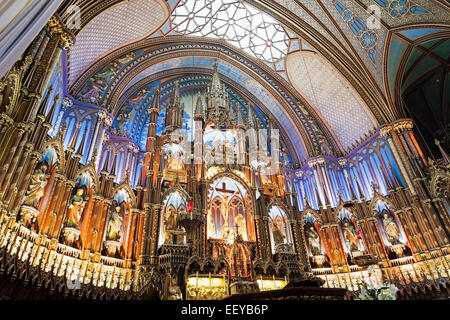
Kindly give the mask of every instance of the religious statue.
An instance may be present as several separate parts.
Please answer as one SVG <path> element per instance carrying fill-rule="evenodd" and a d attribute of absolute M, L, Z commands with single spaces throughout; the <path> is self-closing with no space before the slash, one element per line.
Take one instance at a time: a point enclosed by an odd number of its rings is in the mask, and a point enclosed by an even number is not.
<path fill-rule="evenodd" d="M 229 205 L 228 200 L 229 198 L 230 197 L 225 194 L 224 193 L 222 197 L 221 210 L 221 214 L 224 221 L 224 226 L 229 226 Z"/>
<path fill-rule="evenodd" d="M 44 190 L 47 183 L 47 177 L 46 172 L 48 167 L 46 163 L 42 163 L 34 172 L 31 178 L 31 182 L 28 189 L 24 203 L 24 205 L 33 207 L 37 209 L 40 200 L 44 194 Z"/>
<path fill-rule="evenodd" d="M 352 223 L 351 223 L 347 220 L 345 220 L 343 230 L 345 243 L 350 252 L 356 251 L 358 250 L 357 237 L 356 231 Z"/>
<path fill-rule="evenodd" d="M 166 211 L 166 230 L 174 230 L 178 229 L 178 219 L 176 211 L 172 206 L 169 206 Z"/>
<path fill-rule="evenodd" d="M 389 215 L 387 211 L 383 211 L 383 227 L 385 232 L 388 237 L 388 241 L 393 245 L 400 244 L 400 232 L 396 223 L 393 217 Z"/>
<path fill-rule="evenodd" d="M 113 241 L 119 241 L 121 237 L 122 229 L 122 217 L 120 212 L 121 210 L 120 206 L 116 206 L 114 211 L 112 211 L 112 212 L 107 225 L 106 240 Z"/>
<path fill-rule="evenodd" d="M 244 216 L 243 216 L 240 212 L 236 218 L 235 217 L 235 222 L 237 229 L 238 232 L 242 237 L 244 241 L 247 241 L 247 235 L 246 224 Z"/>
<path fill-rule="evenodd" d="M 319 235 L 315 229 L 314 226 L 311 225 L 309 229 L 307 231 L 307 235 L 308 241 L 310 245 L 310 248 L 312 255 L 316 256 L 317 255 L 321 255 L 321 243 Z"/>
<path fill-rule="evenodd" d="M 84 206 L 85 202 L 83 196 L 84 192 L 84 188 L 78 188 L 75 195 L 71 198 L 71 203 L 68 210 L 67 218 L 64 224 L 67 227 L 78 228 L 80 223 L 81 216 Z"/>
<path fill-rule="evenodd" d="M 180 288 L 177 284 L 177 282 L 176 278 L 171 278 L 168 290 L 168 300 L 182 300 L 182 293 Z"/>
<path fill-rule="evenodd" d="M 215 233 L 216 233 L 214 221 L 212 216 L 211 212 L 208 213 L 207 230 L 207 235 L 213 237 L 215 237 Z"/>
<path fill-rule="evenodd" d="M 285 240 L 285 236 L 282 231 L 283 227 L 283 222 L 278 219 L 275 219 L 273 222 L 273 226 L 272 231 L 273 237 L 275 244 L 275 245 L 284 244 Z"/>

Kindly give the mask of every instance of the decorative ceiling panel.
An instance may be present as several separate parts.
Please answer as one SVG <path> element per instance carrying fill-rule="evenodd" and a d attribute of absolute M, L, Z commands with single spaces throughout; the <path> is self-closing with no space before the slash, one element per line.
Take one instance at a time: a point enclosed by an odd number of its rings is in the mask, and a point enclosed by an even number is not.
<path fill-rule="evenodd" d="M 359 0 L 365 5 L 379 7 L 383 22 L 392 28 L 404 25 L 412 25 L 422 23 L 429 23 L 432 21 L 433 24 L 448 24 L 450 21 L 450 16 L 444 6 L 439 4 L 435 1 L 429 0 L 404 0 L 400 1 L 396 0 Z"/>
<path fill-rule="evenodd" d="M 69 52 L 68 79 L 70 86 L 82 72 L 101 56 L 110 51 L 125 44 L 145 37 L 156 31 L 165 21 L 169 15 L 168 9 L 162 0 L 135 0 L 133 1 L 125 1 L 104 11 L 89 22 L 80 32 L 76 38 L 76 42 Z"/>
<path fill-rule="evenodd" d="M 376 121 L 366 105 L 363 103 L 358 94 L 344 78 L 340 76 L 336 70 L 317 54 L 310 52 L 303 51 L 290 54 L 287 58 L 287 70 L 291 81 L 298 91 L 314 106 L 331 128 L 344 148 L 350 148 L 355 141 L 371 130 L 376 126 Z"/>
<path fill-rule="evenodd" d="M 330 26 L 332 25 L 331 21 L 326 17 L 324 16 L 324 12 L 320 9 L 315 12 L 319 19 L 315 19 L 313 15 L 311 15 L 295 1 L 291 0 L 274 0 L 284 7 L 302 19 L 316 31 L 325 37 L 337 47 L 345 46 L 343 39 L 337 31 L 335 35 L 343 41 L 339 43 L 333 39 L 329 32 L 318 23 L 317 20 L 322 21 L 325 25 Z M 314 4 L 308 4 L 311 6 Z"/>

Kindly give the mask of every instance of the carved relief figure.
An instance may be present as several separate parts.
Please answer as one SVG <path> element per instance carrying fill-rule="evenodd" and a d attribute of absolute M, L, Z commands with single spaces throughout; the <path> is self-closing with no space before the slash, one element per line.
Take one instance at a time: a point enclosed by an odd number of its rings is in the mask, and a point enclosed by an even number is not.
<path fill-rule="evenodd" d="M 285 236 L 283 232 L 283 226 L 284 224 L 281 217 L 278 216 L 273 222 L 273 229 L 272 227 L 273 238 L 276 246 L 277 245 L 285 243 Z"/>
<path fill-rule="evenodd" d="M 209 212 L 208 215 L 207 228 L 207 232 L 208 236 L 213 237 L 215 236 L 216 230 L 213 218 L 211 212 Z"/>
<path fill-rule="evenodd" d="M 174 230 L 178 229 L 177 214 L 175 209 L 171 206 L 169 206 L 166 211 L 166 230 Z"/>
<path fill-rule="evenodd" d="M 76 193 L 71 200 L 71 203 L 68 210 L 67 218 L 64 224 L 67 227 L 78 228 L 80 223 L 81 216 L 84 206 L 85 202 L 83 196 L 84 192 L 84 188 L 78 188 L 76 192 Z"/>
<path fill-rule="evenodd" d="M 316 256 L 317 255 L 321 255 L 321 244 L 320 237 L 316 230 L 315 230 L 314 226 L 311 225 L 307 231 L 307 237 L 312 255 Z"/>
<path fill-rule="evenodd" d="M 358 250 L 357 237 L 356 231 L 352 223 L 351 223 L 347 220 L 345 220 L 343 229 L 344 239 L 346 245 L 350 252 Z"/>
<path fill-rule="evenodd" d="M 400 232 L 398 227 L 393 217 L 389 214 L 387 210 L 384 210 L 383 213 L 383 219 L 382 217 L 383 227 L 385 232 L 388 238 L 388 241 L 393 245 L 400 244 Z"/>
<path fill-rule="evenodd" d="M 44 190 L 47 183 L 47 177 L 46 172 L 48 167 L 47 167 L 46 163 L 42 163 L 35 171 L 31 177 L 31 182 L 28 189 L 24 203 L 24 205 L 30 206 L 36 208 L 38 207 L 40 200 L 44 194 Z"/>
<path fill-rule="evenodd" d="M 182 294 L 181 290 L 177 284 L 177 282 L 176 278 L 171 278 L 168 290 L 168 300 L 182 300 Z"/>
<path fill-rule="evenodd" d="M 106 240 L 113 241 L 119 241 L 122 235 L 122 224 L 123 220 L 121 214 L 121 210 L 120 206 L 116 206 L 114 210 L 112 212 L 109 220 L 107 225 Z"/>
<path fill-rule="evenodd" d="M 247 241 L 247 233 L 245 220 L 244 216 L 240 213 L 239 213 L 235 220 L 236 220 L 235 222 L 237 229 L 238 232 L 242 237 L 244 241 Z"/>

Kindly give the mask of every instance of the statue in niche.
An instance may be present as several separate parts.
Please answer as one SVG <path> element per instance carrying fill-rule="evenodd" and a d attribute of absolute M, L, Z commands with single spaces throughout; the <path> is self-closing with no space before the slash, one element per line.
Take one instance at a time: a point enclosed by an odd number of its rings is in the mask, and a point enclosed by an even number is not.
<path fill-rule="evenodd" d="M 382 212 L 383 218 L 382 217 L 383 226 L 384 230 L 388 238 L 388 241 L 393 245 L 400 244 L 400 232 L 398 227 L 394 219 L 389 213 L 387 210 L 383 210 L 383 214 Z"/>
<path fill-rule="evenodd" d="M 350 252 L 357 251 L 358 251 L 357 236 L 356 231 L 352 223 L 350 222 L 346 219 L 344 222 L 343 232 L 344 234 L 344 240 L 346 245 Z"/>
<path fill-rule="evenodd" d="M 123 220 L 121 214 L 121 208 L 120 206 L 116 206 L 112 212 L 107 225 L 106 240 L 111 241 L 119 241 L 122 235 L 122 224 Z"/>
<path fill-rule="evenodd" d="M 280 220 L 282 219 L 277 219 L 278 217 L 273 221 L 273 226 L 272 231 L 273 237 L 275 244 L 275 245 L 284 244 L 285 240 L 285 236 L 282 231 L 283 229 L 283 221 Z"/>
<path fill-rule="evenodd" d="M 315 229 L 315 227 L 311 225 L 307 231 L 307 237 L 312 255 L 317 256 L 322 254 L 321 249 L 321 244 L 320 237 L 319 235 Z"/>
<path fill-rule="evenodd" d="M 47 183 L 47 174 L 46 174 L 48 167 L 44 161 L 34 172 L 31 178 L 31 182 L 28 189 L 24 203 L 24 205 L 32 207 L 37 209 L 40 200 L 44 194 L 44 190 Z"/>
<path fill-rule="evenodd" d="M 83 196 L 84 192 L 84 188 L 78 188 L 75 195 L 71 198 L 71 203 L 68 210 L 67 218 L 64 224 L 67 227 L 78 228 L 80 223 L 81 215 L 84 208 L 85 202 Z"/>
<path fill-rule="evenodd" d="M 210 211 L 208 214 L 207 228 L 207 232 L 208 236 L 210 236 L 214 237 L 216 232 L 215 227 L 214 221 L 212 215 Z"/>
<path fill-rule="evenodd" d="M 178 228 L 177 214 L 176 209 L 171 206 L 169 206 L 166 211 L 166 230 L 177 230 Z"/>
<path fill-rule="evenodd" d="M 182 300 L 182 293 L 177 283 L 177 279 L 174 277 L 175 278 L 171 278 L 169 285 L 168 292 L 168 300 Z"/>
<path fill-rule="evenodd" d="M 244 216 L 240 213 L 239 213 L 235 220 L 235 222 L 237 229 L 238 233 L 241 235 L 245 242 L 246 240 L 247 242 L 247 235 L 246 224 Z"/>

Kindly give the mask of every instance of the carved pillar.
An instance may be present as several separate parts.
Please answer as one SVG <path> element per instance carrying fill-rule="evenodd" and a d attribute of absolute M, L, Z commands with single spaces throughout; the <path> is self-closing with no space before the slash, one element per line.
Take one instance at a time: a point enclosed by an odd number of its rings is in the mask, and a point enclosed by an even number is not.
<path fill-rule="evenodd" d="M 4 186 L 3 185 L 5 177 L 10 166 L 19 144 L 25 132 L 25 129 L 22 125 L 17 131 L 14 138 L 12 143 L 4 159 L 2 167 L 0 171 L 0 185 Z M 1 190 L 3 191 L 0 191 L 0 199 L 3 198 L 3 194 L 5 190 Z"/>
<path fill-rule="evenodd" d="M 141 217 L 142 225 L 142 248 L 141 253 L 139 259 L 139 263 L 142 265 L 149 265 L 150 263 L 152 233 L 151 226 L 152 225 L 151 221 L 153 217 L 152 210 L 152 205 L 148 203 L 145 203 L 144 208 L 144 217 Z"/>
<path fill-rule="evenodd" d="M 14 201 L 12 206 L 10 206 L 13 215 L 15 215 L 18 211 L 20 205 L 24 197 L 26 192 L 29 185 L 31 176 L 39 160 L 42 156 L 39 152 L 33 151 L 26 166 L 23 172 L 23 178 L 19 186 L 17 193 L 17 195 Z"/>
<path fill-rule="evenodd" d="M 23 152 L 26 142 L 27 144 L 28 136 L 30 133 L 30 126 L 19 126 L 25 130 L 25 135 L 21 136 L 19 144 L 16 149 L 13 157 L 8 165 L 6 176 L 1 184 L 0 197 L 1 201 L 5 199 L 5 195 L 13 177 L 17 177 L 15 173 L 19 160 L 24 157 Z M 21 130 L 23 129 L 18 129 Z"/>
<path fill-rule="evenodd" d="M 50 228 L 51 222 L 56 220 L 55 206 L 56 208 L 58 198 L 62 192 L 64 185 L 65 177 L 59 174 L 55 174 L 55 184 L 53 189 L 48 191 L 51 192 L 48 200 L 48 204 L 46 210 L 40 214 L 43 216 L 40 220 L 40 224 L 39 229 L 40 233 L 48 235 Z"/>
<path fill-rule="evenodd" d="M 152 264 L 157 264 L 157 254 L 159 234 L 159 229 L 161 210 L 161 205 L 157 204 L 155 204 L 152 208 L 152 217 L 151 222 L 152 220 L 151 231 L 151 235 L 150 262 Z"/>
<path fill-rule="evenodd" d="M 55 175 L 55 180 L 57 185 L 55 189 L 59 190 L 54 194 L 53 201 L 53 207 L 49 212 L 51 216 L 49 220 L 48 227 L 45 233 L 51 238 L 57 232 L 55 232 L 62 223 L 63 222 L 58 223 L 61 219 L 61 207 L 65 207 L 65 203 L 64 201 L 66 196 L 67 190 L 67 178 L 60 174 Z"/>
<path fill-rule="evenodd" d="M 58 200 L 58 204 L 55 208 L 56 215 L 57 215 L 55 224 L 54 224 L 52 229 L 49 235 L 50 238 L 54 239 L 58 239 L 64 222 L 66 218 L 67 210 L 70 204 L 69 203 L 71 199 L 73 189 L 76 183 L 70 180 L 65 180 L 64 192 Z"/>
<path fill-rule="evenodd" d="M 9 210 L 13 210 L 18 190 L 18 185 L 19 187 L 23 179 L 24 171 L 29 161 L 30 154 L 33 149 L 33 145 L 29 143 L 25 144 L 25 149 L 21 157 L 14 175 L 15 179 L 12 182 L 8 189 L 9 189 L 7 194 L 5 198 L 5 202 L 9 204 Z"/>
<path fill-rule="evenodd" d="M 384 248 L 384 244 L 378 230 L 376 223 L 376 219 L 377 218 L 373 217 L 362 219 L 357 221 L 357 224 L 363 235 L 365 240 L 366 249 L 369 254 L 376 255 L 382 259 L 386 259 L 387 257 L 386 252 Z"/>
<path fill-rule="evenodd" d="M 381 136 L 386 136 L 389 146 L 398 165 L 403 177 L 404 178 L 409 189 L 413 195 L 417 195 L 415 189 L 411 179 L 412 175 L 411 174 L 409 166 L 407 171 L 408 162 L 403 151 L 401 151 L 401 147 L 398 141 L 394 139 L 395 135 L 394 128 L 394 123 L 381 129 L 380 132 Z"/>

